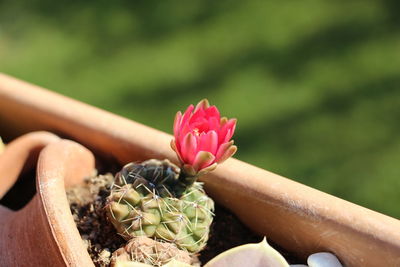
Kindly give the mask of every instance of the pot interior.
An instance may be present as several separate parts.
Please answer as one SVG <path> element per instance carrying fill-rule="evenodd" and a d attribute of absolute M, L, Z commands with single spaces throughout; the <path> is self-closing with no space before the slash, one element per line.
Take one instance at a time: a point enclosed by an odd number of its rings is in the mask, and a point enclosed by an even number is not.
<path fill-rule="evenodd" d="M 36 193 L 36 181 L 35 177 L 36 169 L 35 167 L 34 169 L 28 170 L 21 174 L 16 182 L 0 201 L 0 206 L 4 206 L 10 209 L 15 211 L 20 209 L 24 207 L 25 205 L 29 203 Z"/>

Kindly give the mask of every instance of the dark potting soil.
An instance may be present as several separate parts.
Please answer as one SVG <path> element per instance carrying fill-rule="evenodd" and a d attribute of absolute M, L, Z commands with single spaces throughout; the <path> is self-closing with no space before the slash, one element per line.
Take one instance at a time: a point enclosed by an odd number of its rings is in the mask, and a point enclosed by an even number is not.
<path fill-rule="evenodd" d="M 104 207 L 113 179 L 111 174 L 88 177 L 84 186 L 75 187 L 67 190 L 67 195 L 75 222 L 83 240 L 87 246 L 88 252 L 96 266 L 104 267 L 109 266 L 111 255 L 114 251 L 126 244 L 126 242 L 116 231 L 106 216 Z M 231 212 L 220 205 L 216 205 L 214 221 L 211 227 L 210 236 L 207 246 L 204 250 L 200 252 L 199 258 L 202 263 L 206 263 L 214 257 L 223 252 L 231 248 L 248 243 L 258 243 L 262 241 L 263 237 L 255 234 L 248 228 Z M 278 250 L 290 263 L 301 263 L 301 261 L 289 253 L 283 250 L 268 240 L 268 243 Z"/>
<path fill-rule="evenodd" d="M 205 263 L 221 253 L 231 248 L 250 243 L 260 243 L 264 237 L 256 234 L 246 226 L 232 213 L 227 209 L 217 204 L 215 205 L 215 216 L 211 227 L 210 236 L 205 249 L 200 254 L 199 258 L 202 263 Z M 267 240 L 269 244 L 282 254 L 283 257 L 291 264 L 299 264 L 304 262 L 296 257 L 292 254 L 275 244 L 271 240 Z"/>
<path fill-rule="evenodd" d="M 80 234 L 87 247 L 88 252 L 95 266 L 105 267 L 110 265 L 111 254 L 126 243 L 126 242 L 116 231 L 111 223 L 107 219 L 104 207 L 109 194 L 111 185 L 113 181 L 113 175 L 107 174 L 86 178 L 84 186 L 74 187 L 67 190 L 67 197 L 69 201 L 72 214 Z"/>

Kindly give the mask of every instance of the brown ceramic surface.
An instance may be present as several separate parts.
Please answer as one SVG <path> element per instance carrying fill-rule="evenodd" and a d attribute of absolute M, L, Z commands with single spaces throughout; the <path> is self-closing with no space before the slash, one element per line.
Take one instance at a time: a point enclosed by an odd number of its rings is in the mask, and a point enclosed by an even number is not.
<path fill-rule="evenodd" d="M 91 152 L 82 146 L 72 141 L 62 140 L 50 144 L 44 148 L 40 154 L 37 166 L 37 194 L 24 208 L 15 212 L 0 206 L 0 266 L 94 266 L 87 252 L 76 227 L 69 209 L 69 205 L 66 196 L 64 186 L 69 186 L 82 182 L 83 177 L 91 174 L 94 168 L 94 158 Z M 17 146 L 11 144 L 7 149 L 12 150 Z M 9 172 L 0 173 L 0 177 L 6 176 Z M 0 158 L 0 167 L 5 162 Z"/>
<path fill-rule="evenodd" d="M 35 167 L 39 153 L 46 145 L 59 140 L 59 137 L 47 132 L 33 132 L 20 137 L 7 145 L 3 153 L 0 154 L 0 200 L 16 181 L 21 173 L 22 172 Z"/>
<path fill-rule="evenodd" d="M 332 251 L 348 266 L 400 266 L 400 222 L 395 219 L 345 201 L 277 175 L 231 158 L 211 174 L 203 178 L 208 193 L 217 201 L 233 211 L 249 226 L 257 232 L 265 235 L 288 250 L 296 252 L 304 257 L 314 252 L 323 251 Z M 68 136 L 101 154 L 114 156 L 120 163 L 151 158 L 167 158 L 176 162 L 175 156 L 169 147 L 170 135 L 161 132 L 101 110 L 4 75 L 0 75 L 0 125 L 7 125 L 7 136 L 12 137 L 34 130 L 49 130 Z"/>

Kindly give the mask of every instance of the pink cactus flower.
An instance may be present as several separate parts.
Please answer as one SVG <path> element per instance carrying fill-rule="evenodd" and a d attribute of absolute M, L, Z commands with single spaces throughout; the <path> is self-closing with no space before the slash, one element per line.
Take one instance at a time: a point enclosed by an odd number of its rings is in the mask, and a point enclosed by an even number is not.
<path fill-rule="evenodd" d="M 174 138 L 171 142 L 171 146 L 177 154 L 179 159 L 182 163 L 184 172 L 190 175 L 200 175 L 216 169 L 217 164 L 221 163 L 230 157 L 236 152 L 237 148 L 234 144 L 234 140 L 230 140 L 234 133 L 236 125 L 236 119 L 228 119 L 225 117 L 220 118 L 220 113 L 216 106 L 210 106 L 208 100 L 204 99 L 198 103 L 196 107 L 190 105 L 182 116 L 180 110 L 176 115 L 174 123 Z"/>

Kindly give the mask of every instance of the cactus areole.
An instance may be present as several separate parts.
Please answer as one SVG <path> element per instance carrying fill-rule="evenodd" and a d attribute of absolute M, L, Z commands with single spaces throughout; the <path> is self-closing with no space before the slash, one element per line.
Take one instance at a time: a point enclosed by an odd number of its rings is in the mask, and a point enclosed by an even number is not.
<path fill-rule="evenodd" d="M 213 219 L 214 203 L 212 199 L 208 197 L 202 188 L 202 184 L 196 181 L 198 177 L 213 170 L 236 152 L 237 148 L 231 139 L 235 129 L 236 119 L 221 118 L 218 109 L 214 106 L 210 106 L 208 100 L 201 100 L 196 107 L 190 105 L 184 113 L 178 112 L 175 117 L 174 128 L 174 138 L 171 142 L 171 146 L 176 153 L 180 162 L 180 166 L 174 165 L 170 161 L 152 159 L 139 163 L 130 163 L 124 166 L 121 171 L 116 174 L 114 184 L 107 202 L 107 216 L 121 236 L 128 240 L 136 237 L 143 236 L 173 243 L 180 249 L 186 250 L 190 253 L 197 253 L 205 247 L 209 234 L 209 229 Z"/>

